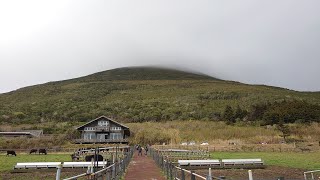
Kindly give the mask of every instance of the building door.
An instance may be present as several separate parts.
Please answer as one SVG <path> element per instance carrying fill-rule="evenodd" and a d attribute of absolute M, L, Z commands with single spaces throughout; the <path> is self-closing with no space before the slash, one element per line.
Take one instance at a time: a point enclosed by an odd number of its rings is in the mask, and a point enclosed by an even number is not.
<path fill-rule="evenodd" d="M 107 139 L 107 134 L 97 134 L 97 139 L 101 141 L 105 141 L 103 140 Z"/>

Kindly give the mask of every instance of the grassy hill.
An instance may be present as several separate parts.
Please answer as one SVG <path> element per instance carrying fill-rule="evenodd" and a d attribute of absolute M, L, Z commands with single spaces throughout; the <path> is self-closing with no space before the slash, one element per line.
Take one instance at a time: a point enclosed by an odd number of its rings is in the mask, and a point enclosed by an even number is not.
<path fill-rule="evenodd" d="M 5 123 L 29 123 L 53 121 L 55 122 L 74 121 L 86 121 L 101 115 L 113 117 L 118 120 L 124 122 L 160 121 L 169 120 L 188 120 L 192 119 L 201 120 L 218 120 L 223 114 L 226 106 L 237 107 L 249 111 L 256 104 L 270 102 L 292 101 L 295 100 L 315 105 L 317 112 L 320 112 L 320 92 L 299 92 L 275 87 L 265 86 L 250 85 L 229 81 L 225 81 L 205 75 L 168 69 L 145 67 L 135 67 L 133 68 L 120 68 L 102 72 L 79 78 L 27 87 L 8 93 L 0 94 L 0 122 Z"/>

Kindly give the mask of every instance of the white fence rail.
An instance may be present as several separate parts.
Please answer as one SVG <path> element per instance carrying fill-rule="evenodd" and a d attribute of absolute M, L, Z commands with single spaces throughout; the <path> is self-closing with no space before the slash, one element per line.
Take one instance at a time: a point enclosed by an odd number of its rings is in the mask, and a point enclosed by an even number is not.
<path fill-rule="evenodd" d="M 320 170 L 313 170 L 315 171 L 310 171 L 304 172 L 304 178 L 305 180 L 309 180 L 308 177 L 309 174 L 311 176 L 311 180 L 315 180 L 315 173 L 320 173 Z"/>
<path fill-rule="evenodd" d="M 93 164 L 90 162 L 29 162 L 27 163 L 17 163 L 14 167 L 14 169 L 31 169 L 36 168 L 34 169 L 51 168 L 56 168 L 60 165 L 62 165 L 63 168 L 87 168 Z M 107 164 L 107 162 L 105 161 L 99 161 L 97 164 L 98 167 L 105 167 Z"/>

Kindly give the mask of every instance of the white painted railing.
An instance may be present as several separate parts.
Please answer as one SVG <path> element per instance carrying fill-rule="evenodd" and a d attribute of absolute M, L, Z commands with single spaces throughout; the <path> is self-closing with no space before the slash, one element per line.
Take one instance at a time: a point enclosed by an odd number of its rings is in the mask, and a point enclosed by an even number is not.
<path fill-rule="evenodd" d="M 320 172 L 320 170 L 313 170 L 315 171 L 310 171 L 304 172 L 304 179 L 307 180 L 309 179 L 307 177 L 309 173 L 311 176 L 311 180 L 315 180 L 314 173 Z"/>

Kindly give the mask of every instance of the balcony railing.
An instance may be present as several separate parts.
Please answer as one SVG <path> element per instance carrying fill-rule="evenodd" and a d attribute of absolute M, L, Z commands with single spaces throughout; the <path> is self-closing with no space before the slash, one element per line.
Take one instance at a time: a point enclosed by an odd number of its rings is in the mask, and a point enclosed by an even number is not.
<path fill-rule="evenodd" d="M 110 131 L 110 127 L 108 126 L 98 126 L 94 129 L 96 129 L 96 131 L 104 131 L 109 132 Z"/>
<path fill-rule="evenodd" d="M 128 143 L 128 139 L 75 139 L 74 142 L 77 143 Z"/>
<path fill-rule="evenodd" d="M 84 129 L 84 131 L 102 131 L 109 132 L 110 131 L 110 127 L 108 126 L 95 126 L 97 127 L 93 127 L 89 129 Z"/>

